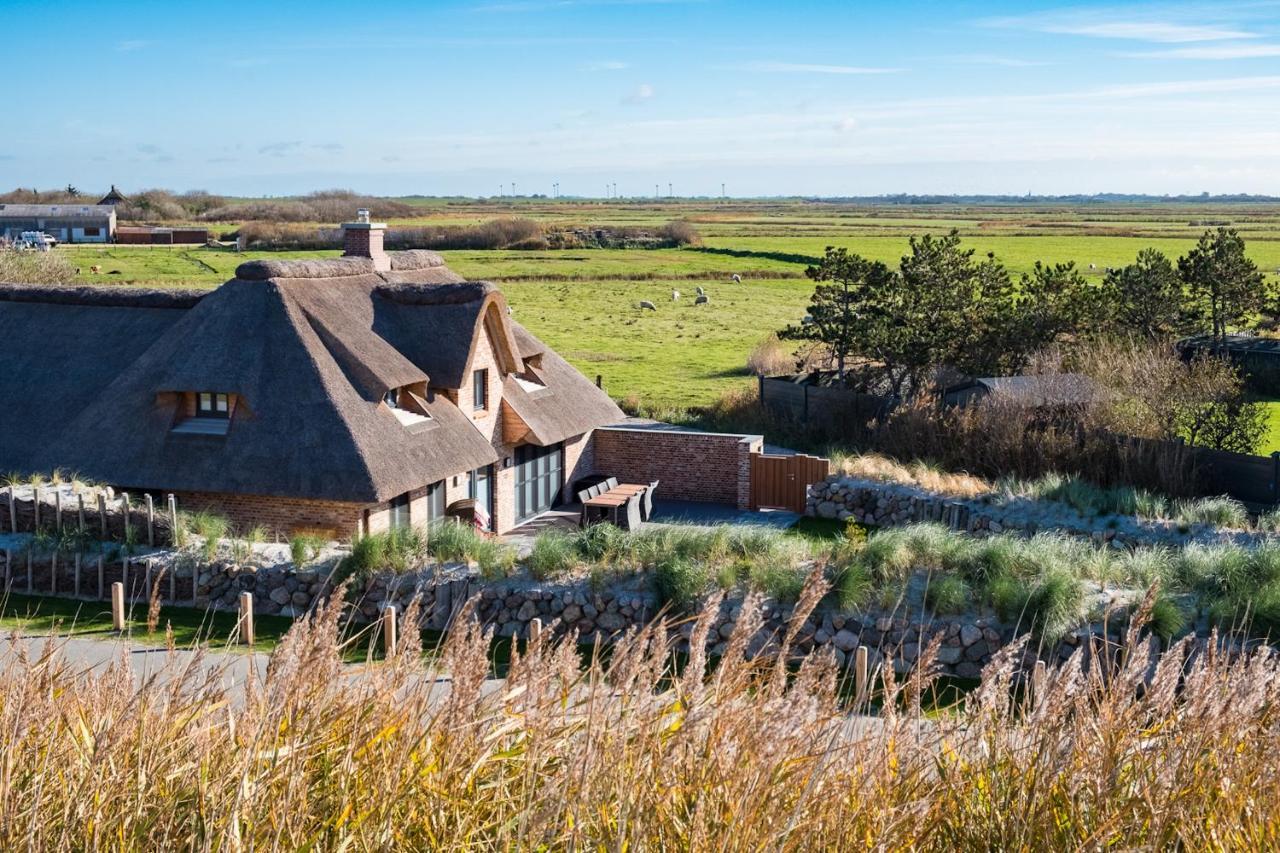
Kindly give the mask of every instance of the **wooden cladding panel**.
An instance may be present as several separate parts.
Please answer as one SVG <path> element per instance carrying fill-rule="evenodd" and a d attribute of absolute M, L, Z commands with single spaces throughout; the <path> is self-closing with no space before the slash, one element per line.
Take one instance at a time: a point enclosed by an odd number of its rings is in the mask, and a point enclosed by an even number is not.
<path fill-rule="evenodd" d="M 800 454 L 787 456 L 751 453 L 751 509 L 775 508 L 804 513 L 808 486 L 826 479 L 831 463 L 825 458 Z"/>

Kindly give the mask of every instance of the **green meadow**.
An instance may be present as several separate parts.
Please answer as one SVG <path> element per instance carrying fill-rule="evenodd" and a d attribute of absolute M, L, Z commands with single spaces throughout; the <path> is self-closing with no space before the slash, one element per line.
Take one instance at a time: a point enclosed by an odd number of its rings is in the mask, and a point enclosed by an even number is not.
<path fill-rule="evenodd" d="M 1090 280 L 1100 280 L 1106 267 L 1128 264 L 1140 250 L 1153 245 L 1174 258 L 1188 250 L 1205 228 L 1221 223 L 1236 227 L 1246 236 L 1250 255 L 1268 275 L 1280 268 L 1280 205 L 1046 205 L 1042 206 L 850 205 L 796 201 L 588 201 L 527 199 L 479 201 L 404 198 L 423 212 L 420 218 L 392 220 L 392 225 L 469 225 L 503 217 L 529 217 L 560 228 L 656 226 L 675 219 L 689 220 L 703 236 L 702 245 L 677 249 L 444 251 L 449 266 L 468 278 L 492 280 L 503 288 L 518 320 L 590 376 L 600 375 L 610 393 L 661 408 L 706 405 L 731 388 L 751 382 L 744 365 L 748 354 L 763 337 L 803 316 L 812 287 L 804 277 L 805 266 L 832 244 L 893 265 L 906 251 L 909 236 L 957 230 L 979 254 L 993 253 L 1016 275 L 1030 270 L 1036 262 L 1074 262 Z M 80 270 L 81 281 L 135 285 L 211 287 L 233 276 L 236 265 L 250 259 L 336 256 L 337 252 L 235 252 L 229 249 L 162 247 L 60 247 Z M 700 285 L 711 295 L 710 304 L 694 307 L 693 296 Z M 653 301 L 657 311 L 640 311 L 640 300 Z M 234 230 L 234 222 L 215 226 L 218 234 Z M 1272 438 L 1280 449 L 1280 414 Z"/>

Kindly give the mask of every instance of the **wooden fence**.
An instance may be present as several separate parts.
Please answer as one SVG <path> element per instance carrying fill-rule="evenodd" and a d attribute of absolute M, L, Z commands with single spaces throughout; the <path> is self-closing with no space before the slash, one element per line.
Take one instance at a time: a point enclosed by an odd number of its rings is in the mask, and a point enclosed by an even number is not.
<path fill-rule="evenodd" d="M 800 454 L 788 455 L 776 455 L 752 452 L 750 477 L 751 489 L 750 509 L 755 510 L 765 508 L 784 509 L 799 513 L 805 512 L 808 486 L 822 481 L 829 475 L 830 465 L 829 459 Z"/>
<path fill-rule="evenodd" d="M 84 537 L 155 546 L 173 545 L 178 522 L 176 498 L 171 494 L 167 495 L 163 506 L 157 506 L 154 498 L 148 493 L 136 502 L 126 493 L 109 497 L 106 492 L 99 491 L 86 497 L 85 493 L 70 493 L 57 487 L 34 487 L 24 488 L 8 486 L 0 494 L 0 532 L 16 534 L 43 532 L 57 534 L 75 532 Z M 19 496 L 19 490 L 30 495 Z"/>

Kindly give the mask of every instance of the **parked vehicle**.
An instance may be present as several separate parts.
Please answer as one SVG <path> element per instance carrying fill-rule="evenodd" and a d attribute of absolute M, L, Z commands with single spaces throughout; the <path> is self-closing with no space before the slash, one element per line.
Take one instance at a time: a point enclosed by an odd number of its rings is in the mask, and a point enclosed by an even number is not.
<path fill-rule="evenodd" d="M 20 237 L 15 243 L 15 247 L 25 249 L 30 249 L 40 251 L 48 251 L 58 244 L 58 239 L 39 231 L 26 231 L 21 233 Z"/>

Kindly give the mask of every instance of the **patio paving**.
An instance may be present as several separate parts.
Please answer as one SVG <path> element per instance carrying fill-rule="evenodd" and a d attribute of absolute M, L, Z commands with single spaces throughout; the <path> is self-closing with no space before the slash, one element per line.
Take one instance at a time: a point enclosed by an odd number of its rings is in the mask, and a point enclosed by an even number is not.
<path fill-rule="evenodd" d="M 729 505 L 688 501 L 664 500 L 655 498 L 652 518 L 641 529 L 657 526 L 683 526 L 714 527 L 724 525 L 761 527 L 780 530 L 793 526 L 800 518 L 799 514 L 784 510 L 763 510 L 759 511 L 741 510 Z M 577 531 L 581 508 L 580 504 L 574 503 L 555 508 L 504 534 L 502 539 L 516 548 L 521 557 L 527 556 L 538 534 L 553 529 L 560 529 L 569 532 Z"/>

